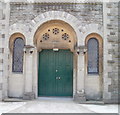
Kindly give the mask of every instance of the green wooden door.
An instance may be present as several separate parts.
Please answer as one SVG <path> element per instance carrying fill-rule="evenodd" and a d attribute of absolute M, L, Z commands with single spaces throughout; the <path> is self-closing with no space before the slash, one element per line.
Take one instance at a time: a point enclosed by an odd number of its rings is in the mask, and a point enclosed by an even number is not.
<path fill-rule="evenodd" d="M 39 55 L 39 65 L 38 86 L 38 96 L 72 96 L 73 90 L 73 58 L 73 54 L 68 50 L 60 50 L 57 52 L 52 51 L 54 50 L 43 50 Z"/>

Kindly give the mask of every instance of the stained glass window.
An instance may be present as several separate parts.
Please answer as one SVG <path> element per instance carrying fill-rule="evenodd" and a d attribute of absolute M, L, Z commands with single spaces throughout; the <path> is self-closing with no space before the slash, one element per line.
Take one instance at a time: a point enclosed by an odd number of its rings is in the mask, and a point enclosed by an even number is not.
<path fill-rule="evenodd" d="M 98 74 L 99 72 L 99 44 L 97 39 L 96 38 L 92 38 L 88 40 L 88 74 Z"/>
<path fill-rule="evenodd" d="M 13 60 L 12 67 L 12 71 L 18 73 L 22 73 L 23 71 L 23 57 L 24 53 L 23 52 L 24 44 L 24 40 L 21 38 L 16 38 L 14 42 L 13 49 Z"/>

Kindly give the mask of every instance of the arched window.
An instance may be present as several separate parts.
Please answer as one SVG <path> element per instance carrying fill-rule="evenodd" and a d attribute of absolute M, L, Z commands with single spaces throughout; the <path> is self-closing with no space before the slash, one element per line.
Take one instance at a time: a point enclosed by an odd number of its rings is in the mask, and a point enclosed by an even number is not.
<path fill-rule="evenodd" d="M 12 68 L 12 72 L 21 73 L 23 72 L 23 57 L 24 53 L 23 52 L 24 44 L 24 40 L 21 38 L 19 37 L 14 40 L 13 49 L 13 57 Z"/>
<path fill-rule="evenodd" d="M 87 45 L 88 51 L 88 74 L 99 74 L 99 43 L 97 39 L 95 38 L 90 38 L 88 41 Z"/>

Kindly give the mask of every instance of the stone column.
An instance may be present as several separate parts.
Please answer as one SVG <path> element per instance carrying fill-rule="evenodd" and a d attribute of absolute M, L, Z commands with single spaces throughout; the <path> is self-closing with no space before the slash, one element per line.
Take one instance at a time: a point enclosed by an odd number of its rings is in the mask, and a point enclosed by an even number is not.
<path fill-rule="evenodd" d="M 78 56 L 78 70 L 77 74 L 78 72 L 77 81 L 77 91 L 80 92 L 84 92 L 84 54 L 82 53 L 81 52 Z"/>
<path fill-rule="evenodd" d="M 77 52 L 78 56 L 77 67 L 77 89 L 75 97 L 74 95 L 74 100 L 79 103 L 85 103 L 86 100 L 85 95 L 85 83 L 84 85 L 85 81 L 85 56 L 86 50 L 85 46 L 80 47 L 82 46 L 80 46 L 78 51 Z"/>
<path fill-rule="evenodd" d="M 32 72 L 33 68 L 33 59 L 34 47 L 30 46 L 26 46 L 24 50 L 25 54 L 25 68 L 24 66 L 25 70 L 25 88 L 24 92 L 23 99 L 29 100 L 34 99 L 34 95 L 33 88 L 32 89 L 33 85 L 33 81 L 32 83 L 33 79 L 33 70 Z"/>

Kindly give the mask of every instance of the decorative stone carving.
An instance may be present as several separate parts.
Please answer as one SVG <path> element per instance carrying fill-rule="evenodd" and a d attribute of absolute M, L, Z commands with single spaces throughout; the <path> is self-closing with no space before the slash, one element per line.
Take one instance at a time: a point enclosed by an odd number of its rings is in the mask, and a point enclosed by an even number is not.
<path fill-rule="evenodd" d="M 69 35 L 66 33 L 65 32 L 62 36 L 62 39 L 65 40 L 69 39 Z"/>
<path fill-rule="evenodd" d="M 72 27 L 66 23 L 62 21 L 58 20 L 60 21 L 56 20 L 52 20 L 52 21 L 47 22 L 40 26 L 36 32 L 34 39 L 34 43 L 39 51 L 41 51 L 41 49 L 52 49 L 56 48 L 61 49 L 69 49 L 73 52 L 74 51 L 74 47 L 77 41 L 76 39 L 76 35 Z"/>
<path fill-rule="evenodd" d="M 32 54 L 34 50 L 34 46 L 29 45 L 25 45 L 24 50 L 24 52 L 28 54 L 28 53 L 31 54 Z"/>
<path fill-rule="evenodd" d="M 78 55 L 79 54 L 85 54 L 87 51 L 87 47 L 85 46 L 79 46 L 75 48 L 75 49 Z"/>
<path fill-rule="evenodd" d="M 46 33 L 44 34 L 43 35 L 43 40 L 48 40 L 49 39 L 49 35 L 50 34 Z"/>
<path fill-rule="evenodd" d="M 54 28 L 53 30 L 53 34 L 57 35 L 59 33 L 59 29 L 58 28 Z"/>

